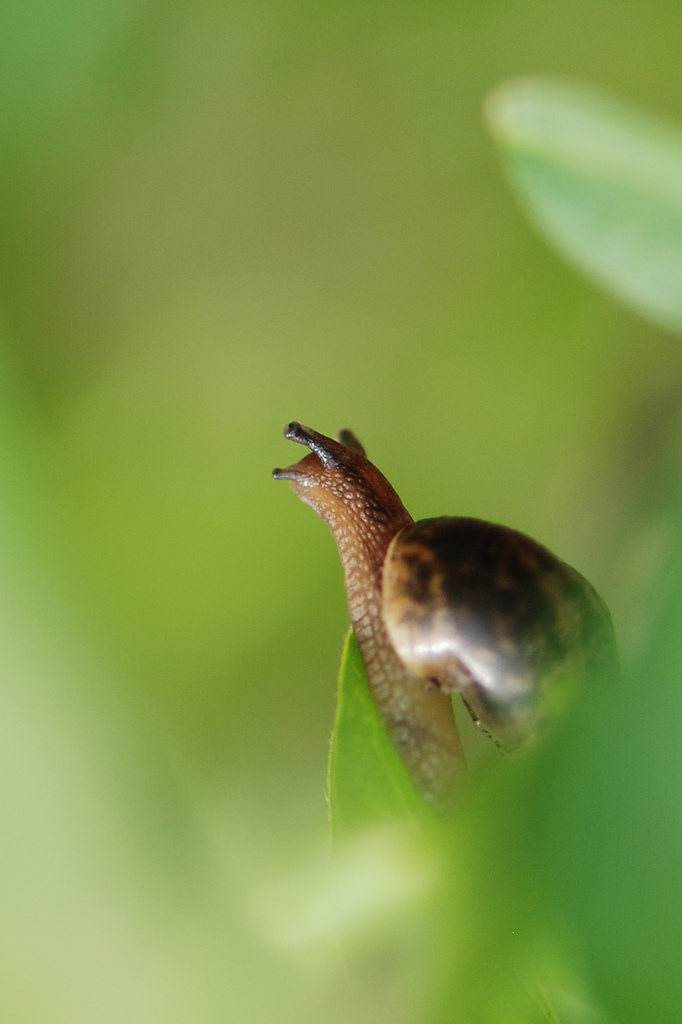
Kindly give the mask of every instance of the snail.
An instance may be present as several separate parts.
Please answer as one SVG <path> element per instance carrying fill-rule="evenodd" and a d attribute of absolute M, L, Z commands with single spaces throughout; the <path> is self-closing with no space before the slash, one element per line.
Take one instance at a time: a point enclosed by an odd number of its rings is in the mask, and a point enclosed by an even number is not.
<path fill-rule="evenodd" d="M 351 621 L 376 706 L 418 790 L 432 805 L 447 805 L 464 776 L 465 760 L 454 717 L 451 692 L 458 690 L 476 724 L 504 748 L 514 748 L 533 736 L 570 687 L 582 679 L 612 674 L 618 658 L 609 610 L 587 579 L 536 541 L 512 529 L 473 518 L 444 516 L 415 522 L 386 478 L 367 458 L 363 446 L 350 430 L 342 430 L 333 439 L 293 421 L 284 429 L 284 437 L 311 449 L 298 463 L 272 471 L 275 478 L 289 480 L 295 493 L 326 521 L 337 544 L 343 568 Z"/>

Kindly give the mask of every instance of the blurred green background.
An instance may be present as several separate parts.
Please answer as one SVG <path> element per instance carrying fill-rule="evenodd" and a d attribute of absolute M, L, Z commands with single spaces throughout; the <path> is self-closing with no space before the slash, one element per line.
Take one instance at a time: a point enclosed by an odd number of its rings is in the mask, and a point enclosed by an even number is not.
<path fill-rule="evenodd" d="M 298 457 L 280 431 L 294 417 L 326 433 L 352 426 L 414 515 L 468 514 L 503 522 L 536 536 L 591 578 L 613 609 L 626 663 L 640 651 L 664 543 L 677 447 L 682 356 L 678 341 L 623 310 L 556 258 L 527 224 L 510 191 L 480 115 L 486 93 L 510 75 L 538 72 L 579 77 L 682 121 L 679 4 L 630 2 L 345 3 L 4 1 L 0 15 L 0 191 L 1 475 L 0 950 L 0 1018 L 12 1023 L 426 1021 L 424 983 L 394 989 L 413 948 L 366 957 L 351 971 L 335 939 L 336 911 L 303 913 L 327 863 L 325 768 L 338 660 L 347 620 L 339 561 L 328 531 L 269 471 Z"/>

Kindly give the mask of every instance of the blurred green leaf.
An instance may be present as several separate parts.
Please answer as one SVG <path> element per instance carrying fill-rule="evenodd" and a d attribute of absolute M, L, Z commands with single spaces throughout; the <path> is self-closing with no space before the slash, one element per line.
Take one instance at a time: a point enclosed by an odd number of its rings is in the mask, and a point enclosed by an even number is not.
<path fill-rule="evenodd" d="M 340 670 L 336 713 L 331 742 L 328 781 L 331 829 L 335 839 L 347 835 L 363 827 L 386 820 L 424 815 L 429 811 L 416 792 L 403 763 L 392 743 L 372 699 L 355 637 L 351 631 L 345 644 Z"/>
<path fill-rule="evenodd" d="M 536 870 L 546 878 L 548 889 L 571 921 L 599 999 L 621 1024 L 650 1020 L 672 1024 L 680 1019 L 682 981 L 675 962 L 682 943 L 682 880 L 679 867 L 682 848 L 682 783 L 679 766 L 682 731 L 682 692 L 680 686 L 682 589 L 679 578 L 682 544 L 679 539 L 660 587 L 661 603 L 647 645 L 625 675 L 619 696 L 603 690 L 590 695 L 589 714 L 574 718 L 563 747 L 538 775 L 533 799 L 543 809 L 544 848 Z"/>
<path fill-rule="evenodd" d="M 502 152 L 509 175 L 532 219 L 559 251 L 610 292 L 653 322 L 676 331 L 682 330 L 682 132 L 582 84 L 540 79 L 521 79 L 504 84 L 489 97 L 486 108 L 489 127 Z"/>

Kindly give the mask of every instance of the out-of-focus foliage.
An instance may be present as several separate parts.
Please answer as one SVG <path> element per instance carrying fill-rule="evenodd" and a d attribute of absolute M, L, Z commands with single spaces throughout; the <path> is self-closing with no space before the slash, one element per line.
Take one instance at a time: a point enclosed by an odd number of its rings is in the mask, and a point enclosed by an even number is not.
<path fill-rule="evenodd" d="M 682 727 L 680 617 L 682 610 L 682 484 L 678 451 L 671 464 L 662 537 L 659 511 L 659 558 L 665 563 L 654 590 L 639 597 L 650 606 L 648 627 L 637 655 L 627 663 L 621 700 L 599 693 L 586 715 L 574 724 L 568 745 L 543 777 L 541 802 L 546 807 L 547 845 L 542 848 L 543 870 L 574 929 L 591 975 L 617 1021 L 676 1021 L 682 1001 L 682 984 L 673 966 L 674 950 L 682 945 L 682 880 L 677 869 L 682 848 L 682 780 L 677 764 Z M 489 105 L 491 125 L 520 193 L 542 230 L 566 254 L 616 294 L 658 323 L 682 328 L 682 133 L 585 88 L 542 81 L 512 83 L 497 91 Z"/>
<path fill-rule="evenodd" d="M 542 71 L 588 81 L 680 121 L 679 6 L 629 2 L 392 4 L 53 2 L 6 0 L 0 12 L 0 554 L 0 1019 L 26 1024 L 339 1022 L 566 1021 L 677 1020 L 679 999 L 679 740 L 680 492 L 679 342 L 620 308 L 554 258 L 518 214 L 480 119 L 484 96 L 508 76 Z M 347 620 L 336 551 L 323 525 L 269 477 L 285 450 L 280 428 L 294 417 L 330 433 L 353 426 L 415 515 L 468 514 L 506 523 L 537 537 L 590 577 L 613 608 L 628 671 L 623 693 L 590 695 L 560 731 L 530 757 L 502 761 L 462 722 L 473 774 L 469 795 L 448 825 L 378 822 L 329 853 L 325 777 L 337 661 Z"/>
<path fill-rule="evenodd" d="M 569 258 L 626 303 L 667 328 L 682 329 L 682 133 L 580 84 L 531 79 L 507 84 L 491 96 L 487 105 L 490 128 L 499 143 L 513 179 L 538 225 Z"/>

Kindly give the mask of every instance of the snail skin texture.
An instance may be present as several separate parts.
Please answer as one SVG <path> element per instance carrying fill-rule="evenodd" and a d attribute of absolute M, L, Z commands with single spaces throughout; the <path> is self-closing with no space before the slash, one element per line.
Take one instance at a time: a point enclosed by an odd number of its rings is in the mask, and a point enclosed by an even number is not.
<path fill-rule="evenodd" d="M 334 440 L 294 421 L 285 428 L 284 437 L 308 447 L 311 452 L 295 465 L 273 471 L 274 478 L 289 480 L 295 493 L 326 521 L 337 544 L 343 568 L 351 621 L 376 705 L 418 789 L 428 801 L 440 807 L 448 802 L 464 773 L 465 763 L 449 694 L 458 689 L 475 722 L 505 748 L 512 748 L 529 738 L 570 687 L 585 678 L 612 675 L 618 662 L 610 613 L 592 586 L 576 571 L 532 539 L 512 529 L 471 518 L 446 516 L 414 522 L 391 485 L 367 458 L 361 444 L 349 430 L 340 431 Z"/>

